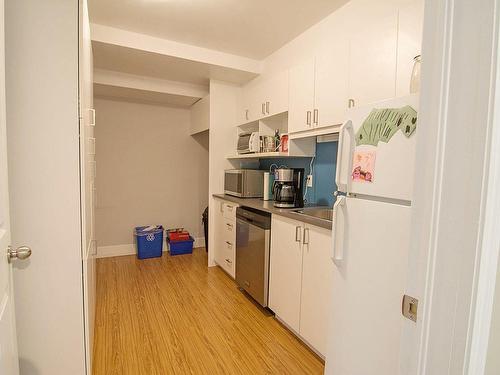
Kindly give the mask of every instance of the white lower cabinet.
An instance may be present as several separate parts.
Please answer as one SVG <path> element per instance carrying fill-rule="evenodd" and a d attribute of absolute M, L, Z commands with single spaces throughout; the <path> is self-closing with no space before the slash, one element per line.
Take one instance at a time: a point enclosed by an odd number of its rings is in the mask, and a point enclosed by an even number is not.
<path fill-rule="evenodd" d="M 214 235 L 214 258 L 216 263 L 232 277 L 235 278 L 235 255 L 236 233 L 236 209 L 239 205 L 219 199 L 215 199 Z"/>
<path fill-rule="evenodd" d="M 281 320 L 298 334 L 319 353 L 324 356 L 326 352 L 326 346 L 329 305 L 331 299 L 333 266 L 330 257 L 330 252 L 332 244 L 332 231 L 279 216 L 273 215 L 272 222 L 270 265 L 269 306 Z"/>
<path fill-rule="evenodd" d="M 331 258 L 332 238 L 332 234 L 331 230 L 305 224 L 304 229 L 303 259 L 302 266 L 302 282 L 300 322 L 300 335 L 316 349 L 320 353 L 326 355 L 326 343 L 327 337 L 326 333 L 332 293 L 333 264 Z"/>
<path fill-rule="evenodd" d="M 269 283 L 269 299 L 268 303 L 271 310 L 292 329 L 299 333 L 301 283 L 302 267 L 302 234 L 303 228 L 301 222 L 278 216 L 272 215 L 271 234 L 270 268 Z"/>

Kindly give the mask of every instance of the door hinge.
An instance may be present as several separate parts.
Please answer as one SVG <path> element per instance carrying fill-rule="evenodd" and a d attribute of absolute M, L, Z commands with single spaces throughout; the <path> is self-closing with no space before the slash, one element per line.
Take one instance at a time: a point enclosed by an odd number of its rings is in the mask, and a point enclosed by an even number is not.
<path fill-rule="evenodd" d="M 402 312 L 403 316 L 413 321 L 413 322 L 417 322 L 417 320 L 418 300 L 416 298 L 406 295 L 403 296 L 402 305 Z"/>

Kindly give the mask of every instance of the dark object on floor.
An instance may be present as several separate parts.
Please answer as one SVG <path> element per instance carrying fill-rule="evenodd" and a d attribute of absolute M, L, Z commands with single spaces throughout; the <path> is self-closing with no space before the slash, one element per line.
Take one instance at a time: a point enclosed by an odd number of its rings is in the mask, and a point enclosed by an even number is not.
<path fill-rule="evenodd" d="M 202 215 L 202 220 L 204 227 L 205 244 L 205 248 L 208 253 L 208 208 L 207 206 Z"/>

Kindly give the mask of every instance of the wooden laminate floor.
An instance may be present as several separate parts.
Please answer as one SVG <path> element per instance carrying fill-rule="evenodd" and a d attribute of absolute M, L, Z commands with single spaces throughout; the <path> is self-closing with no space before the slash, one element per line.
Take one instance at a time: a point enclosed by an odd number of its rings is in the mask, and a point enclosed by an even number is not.
<path fill-rule="evenodd" d="M 238 374 L 322 374 L 324 367 L 321 361 L 271 316 L 257 306 L 238 290 L 235 282 L 217 267 L 207 268 L 207 257 L 204 249 L 195 249 L 194 254 L 171 257 L 165 254 L 162 258 L 138 261 L 134 256 L 99 259 L 97 265 L 98 280 L 93 375 Z"/>

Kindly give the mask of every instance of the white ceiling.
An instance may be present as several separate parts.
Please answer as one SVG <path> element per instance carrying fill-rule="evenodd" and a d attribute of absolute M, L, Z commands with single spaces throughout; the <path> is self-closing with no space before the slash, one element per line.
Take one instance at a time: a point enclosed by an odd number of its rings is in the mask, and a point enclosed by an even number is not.
<path fill-rule="evenodd" d="M 256 74 L 221 67 L 217 67 L 202 63 L 179 58 L 125 47 L 102 43 L 94 41 L 92 44 L 93 48 L 94 68 L 108 70 L 162 79 L 201 85 L 208 86 L 210 78 L 223 80 L 241 84 L 255 78 Z"/>
<path fill-rule="evenodd" d="M 349 0 L 144 0 L 89 0 L 89 7 L 91 22 L 149 35 L 228 53 L 258 59 L 264 58 L 337 9 Z"/>
<path fill-rule="evenodd" d="M 114 99 L 133 102 L 137 103 L 156 104 L 172 107 L 183 108 L 188 108 L 200 98 L 149 91 L 108 85 L 94 84 L 94 96 L 99 98 Z"/>

